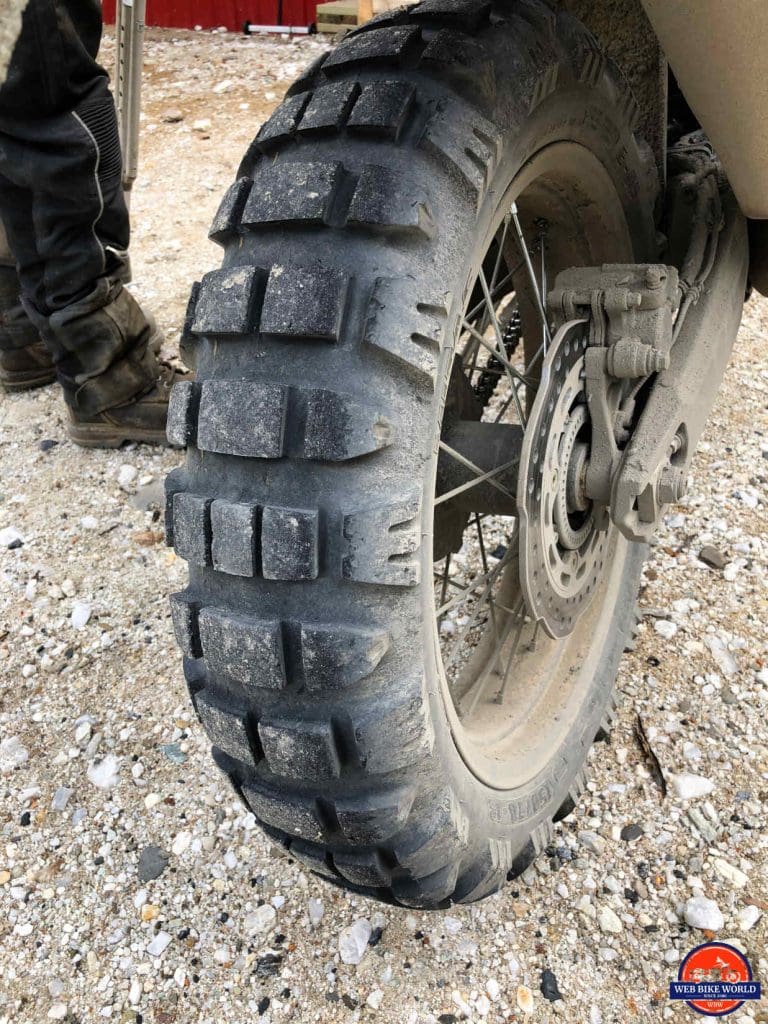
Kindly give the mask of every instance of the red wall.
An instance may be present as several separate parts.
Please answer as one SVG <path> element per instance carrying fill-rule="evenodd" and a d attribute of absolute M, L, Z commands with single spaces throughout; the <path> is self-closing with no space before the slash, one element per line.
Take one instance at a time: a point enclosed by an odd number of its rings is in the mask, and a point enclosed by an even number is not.
<path fill-rule="evenodd" d="M 231 31 L 241 31 L 245 20 L 262 24 L 278 24 L 278 0 L 147 0 L 147 24 L 152 26 L 190 28 L 200 25 L 204 30 L 224 26 Z M 286 25 L 308 25 L 315 21 L 317 0 L 282 0 L 282 19 L 280 23 Z M 115 0 L 103 0 L 104 22 L 115 23 Z"/>

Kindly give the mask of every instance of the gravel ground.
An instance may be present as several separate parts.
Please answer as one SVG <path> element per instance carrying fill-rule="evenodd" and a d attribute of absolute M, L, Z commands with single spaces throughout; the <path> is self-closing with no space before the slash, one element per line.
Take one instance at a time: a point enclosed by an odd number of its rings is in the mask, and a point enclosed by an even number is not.
<path fill-rule="evenodd" d="M 167 593 L 184 585 L 184 565 L 162 546 L 158 508 L 162 478 L 180 456 L 139 448 L 85 453 L 66 441 L 60 398 L 52 387 L 28 396 L 0 397 L 0 764 L 2 839 L 0 862 L 0 1021 L 243 1022 L 250 1020 L 444 1022 L 457 1020 L 613 1022 L 693 1019 L 691 1010 L 667 1003 L 666 990 L 682 955 L 712 933 L 748 951 L 758 977 L 768 984 L 768 835 L 768 695 L 766 487 L 768 302 L 752 299 L 720 398 L 697 457 L 690 498 L 668 516 L 647 568 L 640 604 L 645 614 L 634 651 L 624 658 L 620 678 L 623 706 L 609 743 L 597 744 L 590 757 L 590 785 L 577 810 L 557 827 L 552 847 L 522 878 L 479 906 L 430 915 L 380 907 L 327 886 L 277 854 L 219 778 L 188 705 L 167 610 Z M 148 80 L 141 174 L 133 199 L 135 290 L 157 313 L 174 349 L 190 282 L 219 259 L 204 233 L 247 143 L 297 72 L 326 44 L 316 39 L 293 44 L 227 36 L 156 32 L 147 43 Z M 638 716 L 670 786 L 664 800 L 635 735 Z M 341 962 L 342 931 L 359 921 L 354 934 L 371 937 L 359 965 Z M 768 1019 L 766 1000 L 736 1013 L 738 1022 Z"/>

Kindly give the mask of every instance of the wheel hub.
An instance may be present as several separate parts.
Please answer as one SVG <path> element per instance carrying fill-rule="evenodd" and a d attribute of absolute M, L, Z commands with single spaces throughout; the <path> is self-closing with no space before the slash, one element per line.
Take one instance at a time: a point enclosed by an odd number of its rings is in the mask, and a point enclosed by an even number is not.
<path fill-rule="evenodd" d="M 525 432 L 519 473 L 517 501 L 520 520 L 520 580 L 527 609 L 553 639 L 568 636 L 594 596 L 603 568 L 608 537 L 604 512 L 591 504 L 585 493 L 584 481 L 589 458 L 591 427 L 584 385 L 584 354 L 588 345 L 584 322 L 571 322 L 557 332 L 544 363 L 540 383 Z"/>

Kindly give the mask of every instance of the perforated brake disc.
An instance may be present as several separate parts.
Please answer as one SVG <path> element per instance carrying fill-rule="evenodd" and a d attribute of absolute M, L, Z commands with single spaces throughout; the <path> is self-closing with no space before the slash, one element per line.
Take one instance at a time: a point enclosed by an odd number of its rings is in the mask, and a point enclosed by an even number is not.
<path fill-rule="evenodd" d="M 584 494 L 584 476 L 589 455 L 591 427 L 584 386 L 584 358 L 588 334 L 586 321 L 571 321 L 556 333 L 542 367 L 541 379 L 525 431 L 518 480 L 517 505 L 520 529 L 520 583 L 529 614 L 555 639 L 569 635 L 595 595 L 603 568 L 609 538 L 604 510 L 596 510 Z"/>

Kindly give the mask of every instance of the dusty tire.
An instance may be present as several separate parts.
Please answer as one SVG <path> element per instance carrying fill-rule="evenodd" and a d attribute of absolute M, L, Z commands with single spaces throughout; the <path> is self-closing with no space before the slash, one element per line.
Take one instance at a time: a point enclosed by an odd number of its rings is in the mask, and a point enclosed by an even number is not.
<path fill-rule="evenodd" d="M 223 269 L 207 274 L 191 298 L 188 328 L 197 349 L 198 381 L 176 387 L 169 419 L 170 438 L 189 447 L 186 466 L 168 478 L 168 539 L 190 566 L 189 588 L 172 598 L 173 617 L 195 706 L 213 744 L 215 758 L 266 830 L 308 867 L 346 886 L 410 906 L 433 907 L 482 897 L 525 868 L 547 841 L 552 821 L 574 805 L 587 750 L 609 712 L 618 661 L 631 630 L 642 551 L 617 542 L 601 632 L 575 668 L 582 688 L 573 722 L 534 777 L 500 787 L 483 782 L 458 752 L 436 658 L 431 578 L 431 495 L 434 489 L 436 438 L 457 322 L 480 243 L 521 166 L 554 142 L 574 143 L 600 164 L 616 195 L 633 251 L 619 256 L 652 257 L 654 172 L 635 136 L 632 99 L 583 26 L 535 0 L 495 3 L 429 0 L 419 6 L 380 17 L 351 35 L 300 79 L 253 143 L 216 217 L 211 235 L 226 248 Z"/>

